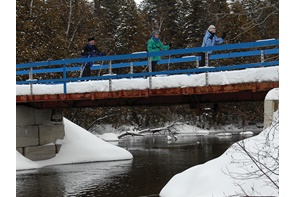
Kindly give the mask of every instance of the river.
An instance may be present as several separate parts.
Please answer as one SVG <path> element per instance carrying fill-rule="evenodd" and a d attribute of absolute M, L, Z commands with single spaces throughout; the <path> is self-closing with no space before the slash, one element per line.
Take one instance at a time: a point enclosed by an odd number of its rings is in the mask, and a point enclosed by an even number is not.
<path fill-rule="evenodd" d="M 35 197 L 44 196 L 49 197 L 76 196 L 117 197 L 157 196 L 165 185 L 174 175 L 183 171 L 195 165 L 202 164 L 219 156 L 224 153 L 230 145 L 242 138 L 238 135 L 233 135 L 230 137 L 218 137 L 214 135 L 201 136 L 195 135 L 178 135 L 178 141 L 168 141 L 166 137 L 162 136 L 136 137 L 127 137 L 117 142 L 112 142 L 117 145 L 130 151 L 135 157 L 131 160 L 106 162 L 100 162 L 76 164 L 51 166 L 33 170 L 16 171 L 16 197 Z"/>

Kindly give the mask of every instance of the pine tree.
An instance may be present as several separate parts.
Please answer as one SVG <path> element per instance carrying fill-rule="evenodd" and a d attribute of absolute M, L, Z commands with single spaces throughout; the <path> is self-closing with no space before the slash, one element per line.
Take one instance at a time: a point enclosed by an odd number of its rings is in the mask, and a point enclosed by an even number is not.
<path fill-rule="evenodd" d="M 138 16 L 136 4 L 133 0 L 125 0 L 127 1 L 122 1 L 119 10 L 119 15 L 117 19 L 116 20 L 118 25 L 116 31 L 116 46 L 121 54 L 125 54 L 134 52 L 138 50 L 139 49 L 136 38 L 138 31 Z"/>
<path fill-rule="evenodd" d="M 97 41 L 97 45 L 99 46 L 103 46 L 103 52 L 104 50 L 107 55 L 113 54 L 111 55 L 117 54 L 116 43 L 116 39 L 117 35 L 116 34 L 118 23 L 119 12 L 120 4 L 121 1 L 113 0 L 102 0 L 98 1 L 94 1 L 95 5 L 94 4 L 95 9 L 95 13 L 97 16 L 99 20 L 99 25 L 95 25 L 97 29 L 95 33 L 96 37 L 98 38 Z"/>
<path fill-rule="evenodd" d="M 207 17 L 206 4 L 201 0 L 190 0 L 190 11 L 189 15 L 187 19 L 187 27 L 186 25 L 187 30 L 185 31 L 185 35 L 187 35 L 187 39 L 186 41 L 188 45 L 187 47 L 200 47 L 202 43 L 203 38 L 206 28 L 207 30 L 208 25 L 206 21 L 207 21 Z"/>
<path fill-rule="evenodd" d="M 58 59 L 74 57 L 79 57 L 81 48 L 87 39 L 87 35 L 92 33 L 90 27 L 93 22 L 92 8 L 88 2 L 83 0 L 71 1 L 61 1 L 57 0 L 41 1 L 31 1 L 29 2 L 22 0 L 17 1 L 16 16 L 16 31 L 17 63 L 20 63 L 36 61 L 44 61 L 52 59 Z"/>
<path fill-rule="evenodd" d="M 143 18 L 142 22 L 144 23 L 146 34 L 149 35 L 147 39 L 149 39 L 151 35 L 152 31 L 156 30 L 160 32 L 160 38 L 163 43 L 163 44 L 167 44 L 172 41 L 177 32 L 177 22 L 176 24 L 178 14 L 178 10 L 176 7 L 176 0 L 164 1 L 166 0 L 145 0 L 142 2 L 141 9 L 141 13 L 143 14 Z"/>
<path fill-rule="evenodd" d="M 177 10 L 176 22 L 176 26 L 174 27 L 175 33 L 173 37 L 172 38 L 173 44 L 173 48 L 184 48 L 188 47 L 187 38 L 188 37 L 187 33 L 188 33 L 187 29 L 189 28 L 189 24 L 190 24 L 188 20 L 190 7 L 188 0 L 177 0 L 176 6 L 175 6 L 178 11 Z"/>

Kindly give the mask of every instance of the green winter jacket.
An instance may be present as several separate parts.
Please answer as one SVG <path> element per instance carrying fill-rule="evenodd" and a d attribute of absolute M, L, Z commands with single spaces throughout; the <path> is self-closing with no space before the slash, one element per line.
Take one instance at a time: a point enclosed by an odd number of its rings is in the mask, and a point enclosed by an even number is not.
<path fill-rule="evenodd" d="M 158 41 L 156 41 L 152 36 L 152 38 L 148 40 L 147 44 L 147 48 L 148 52 L 159 52 L 161 50 L 167 50 L 169 49 L 169 45 L 163 45 L 163 44 L 158 38 Z M 152 61 L 157 61 L 161 60 L 161 57 L 159 56 L 153 56 L 152 59 Z"/>

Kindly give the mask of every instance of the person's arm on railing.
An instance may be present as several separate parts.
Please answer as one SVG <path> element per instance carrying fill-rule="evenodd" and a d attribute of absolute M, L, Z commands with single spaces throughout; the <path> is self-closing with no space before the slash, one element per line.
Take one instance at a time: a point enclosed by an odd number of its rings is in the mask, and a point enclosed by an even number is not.
<path fill-rule="evenodd" d="M 169 50 L 170 46 L 171 45 L 162 45 L 164 44 L 160 41 L 159 40 L 160 44 L 160 48 L 163 50 Z"/>
<path fill-rule="evenodd" d="M 94 56 L 104 56 L 104 53 L 102 52 L 94 45 L 93 48 Z"/>
<path fill-rule="evenodd" d="M 223 32 L 221 37 L 217 37 L 215 34 L 216 39 L 215 37 L 215 44 L 219 44 L 223 43 L 226 36 L 226 32 Z"/>

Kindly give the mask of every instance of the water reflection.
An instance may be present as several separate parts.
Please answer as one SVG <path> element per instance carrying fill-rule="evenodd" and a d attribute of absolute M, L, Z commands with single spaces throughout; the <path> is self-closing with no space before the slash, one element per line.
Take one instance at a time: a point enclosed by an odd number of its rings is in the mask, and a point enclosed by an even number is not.
<path fill-rule="evenodd" d="M 103 187 L 113 181 L 113 177 L 118 176 L 123 176 L 130 171 L 132 164 L 132 160 L 127 160 L 123 161 L 101 162 L 67 165 L 63 165 L 53 166 L 42 168 L 37 170 L 25 171 L 17 171 L 16 188 L 16 193 L 18 197 L 25 196 L 82 196 Z"/>
<path fill-rule="evenodd" d="M 214 135 L 178 135 L 177 141 L 168 141 L 166 136 L 161 135 L 155 136 L 150 136 L 141 137 L 127 137 L 116 142 L 117 145 L 130 151 L 133 156 L 133 160 L 80 164 L 53 166 L 31 171 L 21 171 L 17 172 L 16 189 L 18 197 L 27 196 L 84 196 L 107 197 L 133 197 L 146 196 L 154 194 L 159 194 L 161 190 L 174 175 L 198 164 L 202 164 L 223 154 L 231 144 L 242 139 L 240 135 L 232 135 L 225 138 Z"/>

